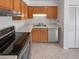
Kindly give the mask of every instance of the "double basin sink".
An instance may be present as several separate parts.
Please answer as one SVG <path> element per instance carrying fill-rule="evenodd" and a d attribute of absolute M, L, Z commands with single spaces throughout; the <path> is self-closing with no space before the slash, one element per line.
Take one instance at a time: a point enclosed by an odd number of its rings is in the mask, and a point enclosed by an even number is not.
<path fill-rule="evenodd" d="M 43 23 L 40 23 L 33 25 L 33 27 L 47 27 L 47 25 Z"/>

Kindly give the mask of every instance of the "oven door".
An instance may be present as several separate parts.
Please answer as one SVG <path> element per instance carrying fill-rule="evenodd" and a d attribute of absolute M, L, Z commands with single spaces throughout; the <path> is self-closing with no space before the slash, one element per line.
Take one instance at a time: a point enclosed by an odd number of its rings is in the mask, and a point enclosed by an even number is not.
<path fill-rule="evenodd" d="M 18 58 L 19 59 L 30 59 L 30 48 L 31 46 L 30 41 L 27 43 L 26 43 L 21 52 Z"/>
<path fill-rule="evenodd" d="M 0 49 L 0 53 L 3 54 L 8 54 L 12 51 L 14 42 L 15 42 L 15 33 L 13 33 L 9 34 L 9 35 L 5 37 L 3 41 L 4 41 L 2 44 L 4 45 L 0 46 L 1 48 Z M 5 44 L 3 44 L 3 43 L 4 43 Z"/>

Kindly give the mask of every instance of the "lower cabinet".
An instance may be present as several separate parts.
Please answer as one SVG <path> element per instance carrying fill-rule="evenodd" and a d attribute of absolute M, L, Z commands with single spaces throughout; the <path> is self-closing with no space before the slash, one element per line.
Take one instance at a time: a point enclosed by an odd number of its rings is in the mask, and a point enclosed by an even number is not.
<path fill-rule="evenodd" d="M 48 42 L 48 29 L 47 28 L 43 28 L 41 29 L 40 30 L 40 41 L 43 42 Z"/>
<path fill-rule="evenodd" d="M 32 29 L 32 42 L 40 42 L 40 32 L 39 28 L 36 28 Z"/>
<path fill-rule="evenodd" d="M 32 42 L 48 42 L 48 29 L 46 28 L 33 28 L 32 33 Z"/>

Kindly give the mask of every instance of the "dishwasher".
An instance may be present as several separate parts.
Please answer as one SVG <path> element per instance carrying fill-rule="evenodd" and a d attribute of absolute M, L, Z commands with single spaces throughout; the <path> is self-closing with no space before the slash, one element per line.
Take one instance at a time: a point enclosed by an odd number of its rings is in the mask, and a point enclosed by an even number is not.
<path fill-rule="evenodd" d="M 58 42 L 58 28 L 48 28 L 48 42 Z"/>

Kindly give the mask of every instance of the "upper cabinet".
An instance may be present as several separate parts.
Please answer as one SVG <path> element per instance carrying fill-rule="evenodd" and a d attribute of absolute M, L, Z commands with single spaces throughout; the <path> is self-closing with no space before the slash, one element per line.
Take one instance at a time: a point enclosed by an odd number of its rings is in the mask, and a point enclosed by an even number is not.
<path fill-rule="evenodd" d="M 21 10 L 21 1 L 23 0 L 13 0 L 13 9 L 20 12 Z"/>
<path fill-rule="evenodd" d="M 57 12 L 58 14 L 57 10 L 58 10 L 56 6 L 52 6 L 54 7 L 50 6 L 48 7 L 47 18 L 57 18 Z"/>
<path fill-rule="evenodd" d="M 24 11 L 25 9 L 24 13 L 24 17 L 25 19 L 28 18 L 28 6 L 27 3 L 24 7 Z"/>
<path fill-rule="evenodd" d="M 68 0 L 69 5 L 79 5 L 79 0 Z"/>
<path fill-rule="evenodd" d="M 13 20 L 23 20 L 28 18 L 28 5 L 24 2 L 21 0 L 20 1 L 16 0 L 18 1 L 19 4 L 20 2 L 20 5 L 15 3 L 16 4 L 14 8 L 16 8 L 14 9 L 21 12 L 21 15 L 19 16 L 13 16 Z M 16 7 L 16 5 L 17 5 L 17 6 Z"/>
<path fill-rule="evenodd" d="M 47 8 L 46 7 L 38 6 L 33 6 L 35 7 L 31 7 L 33 11 L 34 14 L 45 14 L 47 10 Z"/>
<path fill-rule="evenodd" d="M 47 14 L 47 12 L 48 8 L 45 6 L 29 6 L 29 18 L 33 18 L 33 14 Z"/>
<path fill-rule="evenodd" d="M 24 14 L 25 8 L 25 3 L 23 1 L 21 4 L 21 10 L 22 14 Z"/>
<path fill-rule="evenodd" d="M 7 10 L 16 11 L 14 13 L 18 15 L 19 15 L 21 16 L 13 16 L 13 19 L 17 20 L 18 19 L 24 19 L 29 18 L 33 18 L 33 14 L 47 14 L 47 18 L 52 18 L 56 19 L 57 17 L 57 10 L 58 10 L 57 6 L 29 6 L 22 0 L 7 0 L 3 1 L 5 0 L 0 0 L 0 8 L 9 9 Z M 70 0 L 70 1 L 71 1 L 72 0 Z M 22 14 L 23 15 L 21 15 L 21 14 Z"/>
<path fill-rule="evenodd" d="M 5 9 L 14 10 L 12 11 L 16 10 L 14 11 L 19 11 L 20 13 L 21 7 L 21 1 L 23 0 L 0 0 L 0 8 Z"/>
<path fill-rule="evenodd" d="M 29 18 L 33 18 L 33 14 L 47 14 L 47 18 L 57 18 L 57 9 L 58 11 L 57 6 L 29 6 Z"/>
<path fill-rule="evenodd" d="M 0 0 L 0 8 L 12 10 L 13 6 L 13 0 Z"/>

